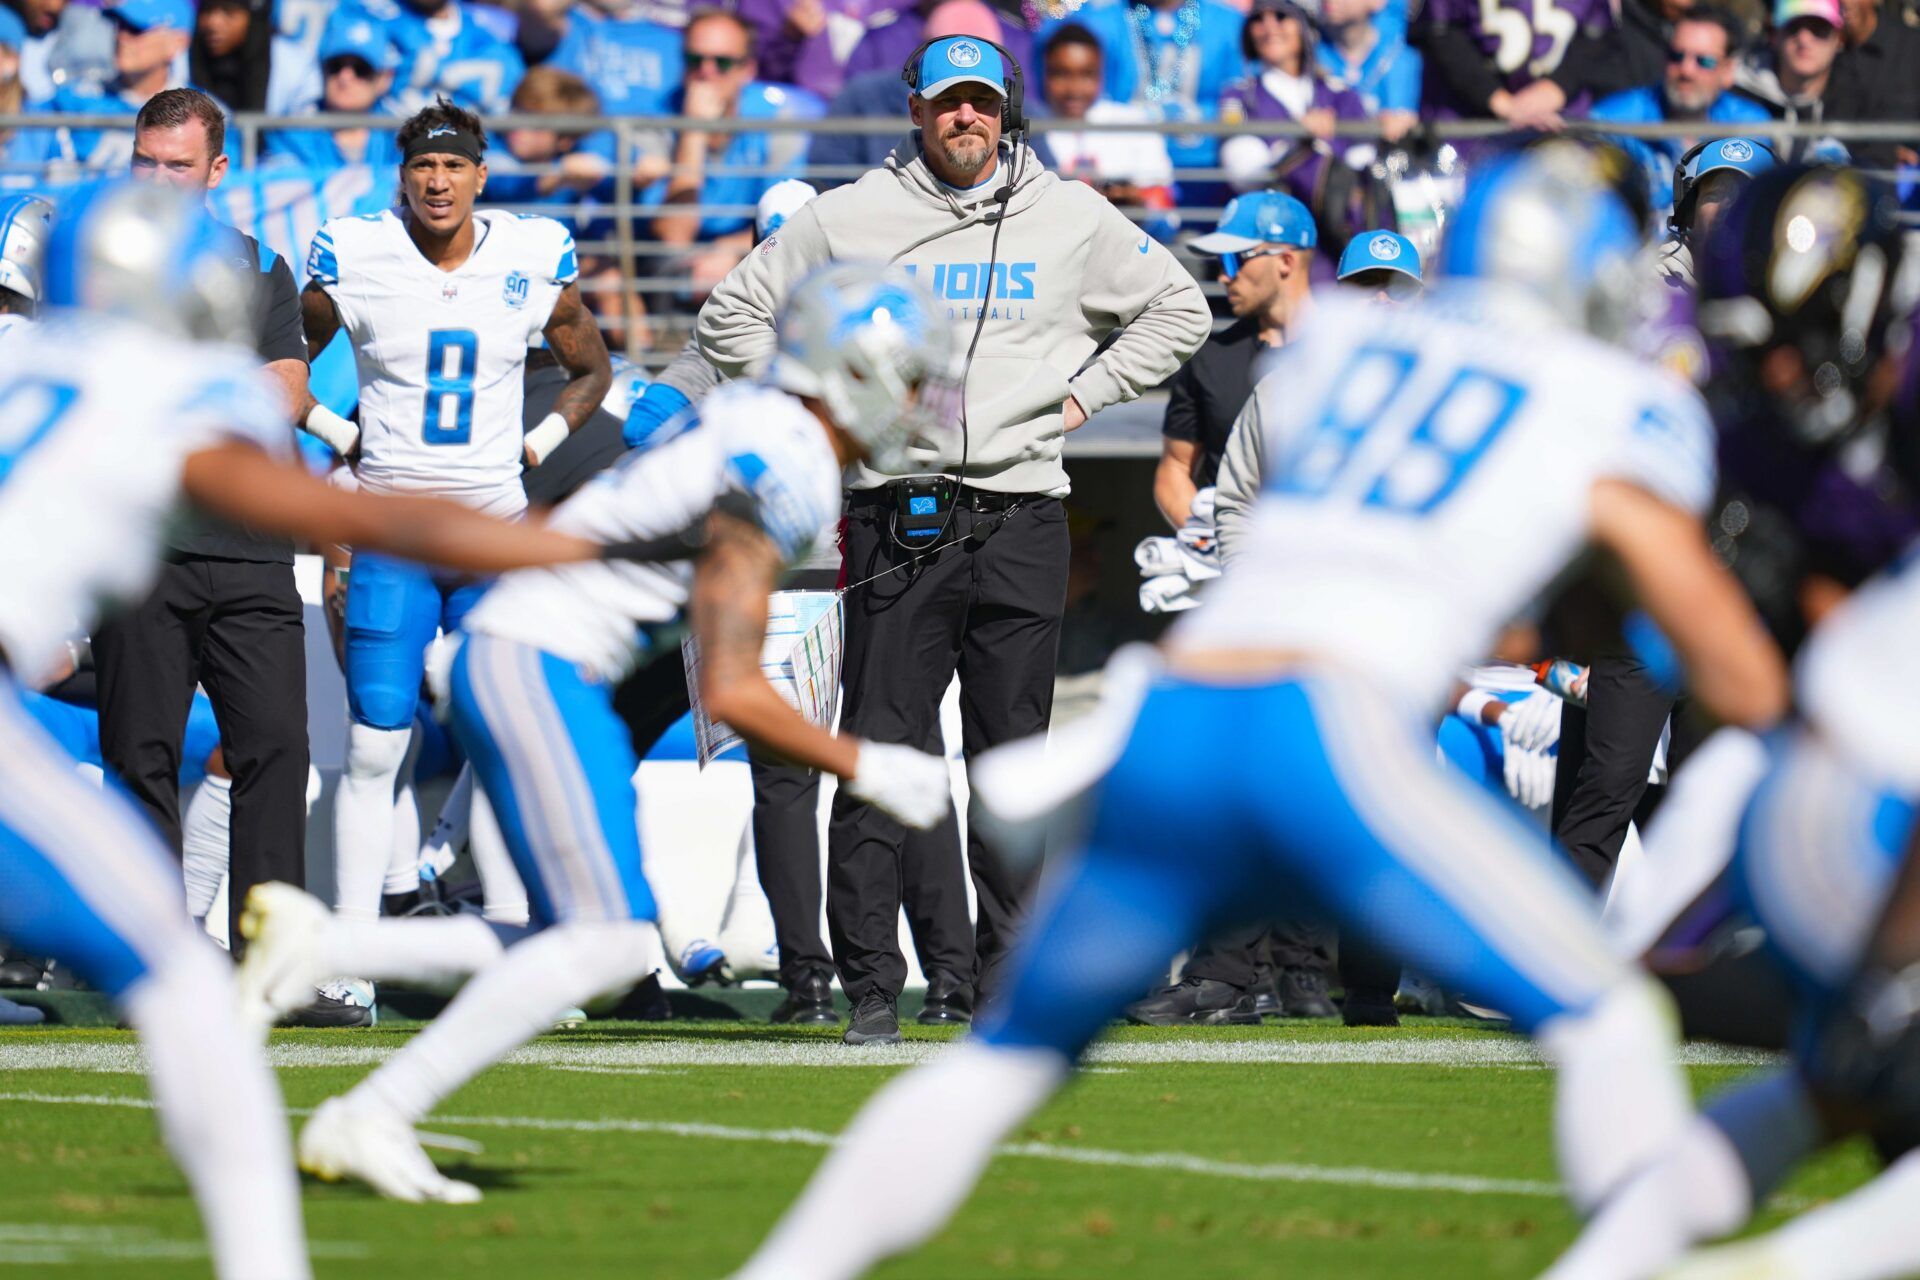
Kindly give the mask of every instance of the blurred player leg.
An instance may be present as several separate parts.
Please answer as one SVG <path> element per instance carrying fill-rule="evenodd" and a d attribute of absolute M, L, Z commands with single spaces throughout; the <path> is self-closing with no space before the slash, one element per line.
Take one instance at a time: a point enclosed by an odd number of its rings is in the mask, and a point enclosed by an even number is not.
<path fill-rule="evenodd" d="M 276 1082 L 234 1019 L 230 971 L 215 948 L 192 929 L 183 911 L 176 871 L 147 828 L 120 800 L 81 781 L 68 758 L 27 717 L 10 685 L 0 683 L 0 887 L 0 931 L 19 946 L 66 961 L 89 983 L 118 1001 L 142 1039 L 164 1134 L 197 1199 L 220 1280 L 302 1280 L 309 1275 L 298 1196 Z"/>
<path fill-rule="evenodd" d="M 417 763 L 421 754 L 423 730 L 416 717 L 406 756 L 401 765 L 393 806 L 392 843 L 382 887 L 383 897 L 418 892 L 420 885 L 420 853 L 422 838 L 416 774 Z"/>

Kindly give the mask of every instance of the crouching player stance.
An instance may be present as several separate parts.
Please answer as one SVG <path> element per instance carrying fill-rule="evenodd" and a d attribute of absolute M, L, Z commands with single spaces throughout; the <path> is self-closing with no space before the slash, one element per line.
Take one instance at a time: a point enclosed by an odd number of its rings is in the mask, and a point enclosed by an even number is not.
<path fill-rule="evenodd" d="M 1038 743 L 1015 744 L 983 760 L 975 792 L 1004 819 L 1021 820 L 1048 804 L 1039 791 L 1069 768 L 1095 784 L 1081 833 L 1043 889 L 1004 996 L 985 1011 L 978 1037 L 881 1090 L 741 1275 L 756 1280 L 838 1280 L 928 1237 L 958 1207 L 1003 1135 L 1052 1095 L 1091 1040 L 1189 939 L 1271 910 L 1304 884 L 1337 919 L 1443 984 L 1509 1012 L 1558 1066 L 1558 1158 L 1573 1202 L 1588 1209 L 1685 1124 L 1688 1102 L 1667 1010 L 1649 981 L 1608 953 L 1588 896 L 1499 802 L 1434 762 L 1431 722 L 1453 678 L 1590 541 L 1617 555 L 1643 603 L 1690 665 L 1698 700 L 1738 723 L 1767 723 L 1783 711 L 1786 678 L 1777 651 L 1708 548 L 1698 514 L 1713 494 L 1712 429 L 1694 392 L 1574 326 L 1614 335 L 1625 322 L 1637 234 L 1626 209 L 1579 164 L 1538 153 L 1493 163 L 1471 185 L 1439 259 L 1446 281 L 1423 307 L 1383 311 L 1363 300 L 1330 298 L 1255 393 L 1235 430 L 1265 431 L 1268 466 L 1246 542 L 1208 601 L 1181 621 L 1124 702 L 1109 699 L 1084 737 L 1068 727 L 1042 762 Z M 1224 771 L 1207 742 L 1264 743 Z M 861 1204 L 862 1231 L 846 1231 L 840 1206 Z"/>
<path fill-rule="evenodd" d="M 63 657 L 69 628 L 96 623 L 102 603 L 136 601 L 150 588 L 167 528 L 181 500 L 252 526 L 311 540 L 345 540 L 480 573 L 589 558 L 601 549 L 588 539 L 494 521 L 444 502 L 347 495 L 312 478 L 294 461 L 288 413 L 249 351 L 251 268 L 234 262 L 229 233 L 174 191 L 155 185 L 110 184 L 70 193 L 47 235 L 41 322 L 10 335 L 8 368 L 0 378 L 0 933 L 28 953 L 53 955 L 118 1002 L 142 1040 L 162 1129 L 203 1214 L 216 1274 L 224 1280 L 299 1280 L 310 1273 L 277 1085 L 236 1019 L 228 962 L 188 920 L 179 867 L 119 793 L 84 783 L 71 759 L 23 708 L 21 694 Z"/>
<path fill-rule="evenodd" d="M 348 971 L 376 978 L 446 981 L 476 975 L 425 1032 L 347 1095 L 323 1104 L 299 1137 L 299 1165 L 325 1178 L 357 1176 L 394 1199 L 473 1202 L 480 1192 L 440 1174 L 422 1151 L 412 1127 L 456 1087 L 553 1023 L 560 1012 L 637 981 L 658 963 L 654 900 L 643 874 L 632 781 L 637 762 L 610 692 L 657 634 L 686 615 L 701 648 L 701 694 L 710 712 L 759 747 L 838 776 L 855 794 L 919 829 L 938 823 L 952 803 L 945 760 L 914 749 L 841 738 L 802 719 L 764 680 L 759 661 L 769 595 L 784 565 L 799 559 L 839 514 L 843 469 L 859 458 L 896 467 L 910 438 L 944 423 L 954 399 L 954 344 L 944 309 L 899 269 L 848 264 L 824 268 L 795 291 L 780 327 L 778 352 L 766 381 L 734 383 L 705 399 L 697 426 L 620 464 L 559 507 L 552 526 L 621 547 L 631 562 L 505 577 L 473 608 L 449 679 L 454 729 L 496 811 L 530 900 L 532 928 L 512 931 L 469 917 L 364 921 L 331 915 L 313 898 L 284 884 L 255 888 L 241 923 L 253 941 L 240 980 L 261 1021 L 300 1004 L 317 975 Z"/>
<path fill-rule="evenodd" d="M 1782 550 L 1749 578 L 1750 592 L 1788 643 L 1807 635 L 1795 658 L 1795 722 L 1759 743 L 1731 743 L 1727 768 L 1696 776 L 1722 744 L 1707 743 L 1681 775 L 1681 785 L 1718 784 L 1681 830 L 1697 847 L 1732 851 L 1724 879 L 1702 891 L 1681 864 L 1678 889 L 1692 904 L 1660 943 L 1687 949 L 1757 923 L 1766 937 L 1761 954 L 1789 982 L 1792 1061 L 1721 1092 L 1666 1152 L 1630 1181 L 1549 1273 L 1553 1280 L 1891 1280 L 1920 1272 L 1920 1022 L 1919 865 L 1913 857 L 1920 792 L 1920 681 L 1910 657 L 1920 626 L 1920 566 L 1910 542 L 1920 522 L 1920 286 L 1892 188 L 1848 169 L 1786 165 L 1754 178 L 1697 260 L 1703 328 L 1713 346 L 1727 480 Z M 1761 1238 L 1677 1259 L 1696 1242 L 1736 1231 L 1808 1154 L 1857 1133 L 1866 1133 L 1889 1166 L 1874 1182 Z M 1717 1004 L 1730 1005 L 1769 985 L 1751 981 L 1724 992 Z M 1836 605 L 1845 587 L 1892 563 Z M 1672 851 L 1698 863 L 1701 848 Z"/>

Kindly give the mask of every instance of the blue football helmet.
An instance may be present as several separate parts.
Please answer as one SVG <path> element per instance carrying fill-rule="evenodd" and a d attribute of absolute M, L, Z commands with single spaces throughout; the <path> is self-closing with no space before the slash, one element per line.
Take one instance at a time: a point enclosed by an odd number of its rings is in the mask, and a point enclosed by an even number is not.
<path fill-rule="evenodd" d="M 42 262 L 54 208 L 46 199 L 30 194 L 17 194 L 0 198 L 0 287 L 37 305 L 41 299 Z"/>
<path fill-rule="evenodd" d="M 253 265 L 244 255 L 244 242 L 212 218 L 200 198 L 157 184 L 115 180 L 90 184 L 62 200 L 54 218 L 44 258 L 44 305 L 114 316 L 178 338 L 249 345 L 252 338 Z"/>
<path fill-rule="evenodd" d="M 1595 164 L 1578 149 L 1535 148 L 1498 158 L 1471 176 L 1465 194 L 1443 238 L 1436 266 L 1442 277 L 1471 279 L 1530 293 L 1558 314 L 1603 338 L 1618 339 L 1628 331 L 1635 314 L 1640 275 L 1634 261 L 1642 246 L 1639 229 L 1625 202 L 1611 190 Z"/>
<path fill-rule="evenodd" d="M 861 444 L 872 467 L 886 472 L 905 469 L 909 442 L 951 429 L 957 419 L 958 349 L 946 308 L 901 267 L 871 263 L 839 263 L 823 267 L 806 277 L 789 296 L 778 330 L 778 349 L 770 370 L 771 381 L 787 391 L 821 400 L 838 426 Z"/>

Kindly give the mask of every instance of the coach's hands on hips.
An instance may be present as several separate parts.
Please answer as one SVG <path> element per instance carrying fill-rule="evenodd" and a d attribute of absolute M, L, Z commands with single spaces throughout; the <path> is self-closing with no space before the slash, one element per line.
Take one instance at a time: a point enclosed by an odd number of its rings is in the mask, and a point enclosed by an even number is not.
<path fill-rule="evenodd" d="M 860 743 L 855 776 L 842 784 L 852 797 L 872 804 L 909 827 L 924 830 L 939 824 L 952 807 L 951 776 L 945 758 L 905 746 L 864 741 Z"/>
<path fill-rule="evenodd" d="M 1088 420 L 1088 416 L 1077 400 L 1070 394 L 1063 403 L 1063 431 L 1068 432 L 1074 431 Z"/>

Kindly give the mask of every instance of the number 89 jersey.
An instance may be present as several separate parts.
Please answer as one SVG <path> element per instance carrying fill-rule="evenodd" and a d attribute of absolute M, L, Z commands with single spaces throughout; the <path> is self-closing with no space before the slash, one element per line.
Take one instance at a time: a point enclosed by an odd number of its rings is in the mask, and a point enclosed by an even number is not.
<path fill-rule="evenodd" d="M 1261 489 L 1223 576 L 1174 632 L 1178 647 L 1302 652 L 1325 656 L 1376 678 L 1423 713 L 1438 705 L 1458 670 L 1482 659 L 1500 628 L 1518 616 L 1589 539 L 1591 491 L 1604 478 L 1628 482 L 1683 510 L 1704 513 L 1715 486 L 1713 428 L 1698 394 L 1675 376 L 1562 324 L 1533 300 L 1452 285 L 1411 307 L 1387 309 L 1349 298 L 1323 298 L 1300 340 L 1284 348 L 1234 428 L 1260 432 Z"/>
<path fill-rule="evenodd" d="M 309 254 L 308 275 L 332 297 L 354 352 L 360 389 L 361 455 L 358 476 L 370 491 L 437 494 L 501 517 L 523 511 L 523 371 L 529 342 L 546 327 L 561 290 L 578 276 L 571 233 L 553 219 L 488 210 L 474 212 L 476 244 L 465 264 L 443 272 L 420 254 L 399 214 L 389 209 L 378 214 L 329 220 L 316 235 Z"/>

